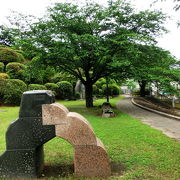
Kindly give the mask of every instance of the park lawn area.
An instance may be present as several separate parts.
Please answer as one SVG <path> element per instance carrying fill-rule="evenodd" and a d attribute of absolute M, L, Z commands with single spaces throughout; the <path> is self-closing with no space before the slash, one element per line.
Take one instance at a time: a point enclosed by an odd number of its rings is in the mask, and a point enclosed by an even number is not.
<path fill-rule="evenodd" d="M 85 108 L 85 101 L 57 101 L 68 107 L 70 111 L 74 111 L 83 115 L 91 124 L 97 137 L 101 139 L 105 146 L 109 155 L 112 167 L 112 176 L 108 179 L 137 180 L 176 180 L 180 179 L 180 143 L 164 135 L 158 130 L 152 128 L 144 124 L 139 120 L 119 111 L 115 107 L 116 102 L 124 97 L 119 97 L 109 100 L 114 107 L 116 117 L 110 118 L 101 118 L 101 109 L 98 107 L 106 100 L 95 100 L 95 107 L 89 109 Z M 58 138 L 55 138 L 45 144 L 45 169 L 40 179 L 78 179 L 73 176 L 73 148 L 69 143 L 62 139 Z M 0 110 L 7 110 L 0 113 L 0 155 L 5 149 L 5 132 L 10 122 L 18 117 L 18 113 L 19 107 L 0 107 Z"/>

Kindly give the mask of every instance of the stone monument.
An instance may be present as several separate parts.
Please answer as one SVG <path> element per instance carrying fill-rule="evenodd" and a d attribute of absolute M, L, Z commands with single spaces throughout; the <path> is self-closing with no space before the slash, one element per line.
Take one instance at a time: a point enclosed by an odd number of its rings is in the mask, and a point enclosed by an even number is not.
<path fill-rule="evenodd" d="M 43 144 L 57 136 L 66 140 L 74 146 L 74 170 L 76 176 L 89 177 L 101 177 L 105 178 L 111 175 L 111 169 L 107 153 L 103 144 L 95 135 L 93 129 L 88 121 L 84 117 L 77 113 L 68 111 L 66 107 L 60 104 L 54 103 L 54 97 L 51 91 L 41 90 L 43 91 L 28 91 L 23 94 L 20 108 L 19 117 L 16 121 L 12 122 L 7 130 L 6 137 L 6 150 L 0 157 L 0 177 L 5 178 L 37 178 L 42 172 L 44 161 Z"/>

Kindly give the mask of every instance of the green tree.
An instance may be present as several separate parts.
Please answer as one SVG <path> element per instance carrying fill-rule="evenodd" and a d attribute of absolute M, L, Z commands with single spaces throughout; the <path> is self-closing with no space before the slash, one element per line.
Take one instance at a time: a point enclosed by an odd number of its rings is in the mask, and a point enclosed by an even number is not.
<path fill-rule="evenodd" d="M 145 96 L 146 93 L 145 90 L 149 82 L 157 82 L 162 86 L 167 89 L 167 84 L 170 88 L 170 83 L 174 81 L 177 82 L 180 80 L 180 73 L 178 76 L 178 73 L 177 68 L 173 68 L 179 63 L 175 58 L 171 56 L 170 52 L 158 47 L 150 45 L 137 45 L 137 52 L 136 56 L 132 59 L 131 68 L 131 75 L 134 80 L 138 81 L 140 88 L 140 96 Z"/>
<path fill-rule="evenodd" d="M 40 57 L 39 62 L 57 67 L 62 70 L 67 72 L 81 80 L 85 87 L 86 107 L 93 107 L 93 100 L 92 96 L 93 88 L 93 84 L 102 77 L 107 77 L 113 72 L 117 71 L 124 73 L 130 68 L 129 59 L 134 53 L 134 44 L 137 42 L 154 42 L 154 37 L 163 30 L 164 30 L 162 25 L 166 17 L 162 13 L 145 11 L 137 13 L 134 10 L 129 4 L 119 0 L 116 1 L 110 1 L 108 7 L 103 7 L 98 4 L 92 3 L 86 4 L 85 6 L 81 7 L 74 4 L 62 3 L 58 3 L 53 7 L 48 9 L 47 17 L 39 20 L 40 21 L 27 26 L 31 29 L 29 30 L 21 32 L 21 40 L 18 39 L 19 45 L 27 52 L 32 52 Z"/>
<path fill-rule="evenodd" d="M 9 28 L 4 27 L 6 26 L 1 25 L 0 28 L 0 45 L 9 46 L 14 45 L 14 40 L 13 36 L 9 30 Z"/>

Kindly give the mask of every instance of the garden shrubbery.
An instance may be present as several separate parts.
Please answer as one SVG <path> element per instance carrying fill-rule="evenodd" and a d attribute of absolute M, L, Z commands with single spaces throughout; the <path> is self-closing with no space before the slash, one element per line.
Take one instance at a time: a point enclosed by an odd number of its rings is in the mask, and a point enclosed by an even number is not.
<path fill-rule="evenodd" d="M 21 95 L 22 97 L 23 92 L 27 90 L 27 86 L 22 80 L 14 79 L 0 79 L 0 98 L 2 103 L 8 104 L 19 105 L 21 100 Z"/>
<path fill-rule="evenodd" d="M 29 84 L 28 86 L 28 90 L 47 90 L 46 86 L 39 84 Z"/>
<path fill-rule="evenodd" d="M 10 63 L 9 62 L 6 66 L 6 73 L 9 73 L 7 74 L 11 77 L 9 78 L 18 79 L 22 79 L 20 80 L 24 79 L 24 71 L 26 67 L 25 65 L 20 63 L 14 62 Z"/>
<path fill-rule="evenodd" d="M 99 79 L 93 86 L 93 92 L 94 96 L 99 97 L 103 97 L 107 95 L 107 89 L 106 80 L 103 78 Z M 121 92 L 119 87 L 116 83 L 111 80 L 108 84 L 108 95 L 111 96 L 116 96 L 120 94 Z"/>
<path fill-rule="evenodd" d="M 9 63 L 10 62 L 24 62 L 25 60 L 22 54 L 21 54 L 15 50 L 11 49 L 7 47 L 0 47 L 0 62 L 3 62 L 5 65 Z"/>
<path fill-rule="evenodd" d="M 6 73 L 0 73 L 0 79 L 9 79 L 10 78 L 8 74 Z"/>
<path fill-rule="evenodd" d="M 58 89 L 57 97 L 60 99 L 71 99 L 73 95 L 73 87 L 71 83 L 67 81 L 62 81 L 57 83 Z"/>
<path fill-rule="evenodd" d="M 3 73 L 4 71 L 4 63 L 2 62 L 0 62 L 0 73 Z"/>
<path fill-rule="evenodd" d="M 58 90 L 58 85 L 54 83 L 46 83 L 45 86 L 47 89 L 47 90 L 51 90 L 54 94 L 56 97 Z"/>

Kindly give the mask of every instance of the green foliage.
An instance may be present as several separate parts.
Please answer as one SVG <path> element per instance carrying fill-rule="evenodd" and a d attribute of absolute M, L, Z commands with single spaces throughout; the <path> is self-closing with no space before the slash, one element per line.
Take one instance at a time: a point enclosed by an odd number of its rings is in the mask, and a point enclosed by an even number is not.
<path fill-rule="evenodd" d="M 4 63 L 2 62 L 0 62 L 0 73 L 3 73 L 4 71 Z"/>
<path fill-rule="evenodd" d="M 6 47 L 0 47 L 0 61 L 4 63 L 4 64 L 8 64 L 10 62 L 24 62 L 25 60 L 23 56 L 21 56 L 23 55 L 10 48 Z"/>
<path fill-rule="evenodd" d="M 0 45 L 9 46 L 13 45 L 14 44 L 14 40 L 13 36 L 8 28 L 2 25 L 0 25 Z"/>
<path fill-rule="evenodd" d="M 91 3 L 87 3 L 83 6 L 73 3 L 57 3 L 52 7 L 48 9 L 47 18 L 42 18 L 34 23 L 26 24 L 27 29 L 23 28 L 19 22 L 14 22 L 14 25 L 19 25 L 15 31 L 20 31 L 21 37 L 16 37 L 21 44 L 22 49 L 26 49 L 26 52 L 30 54 L 33 50 L 33 54 L 39 57 L 39 65 L 34 67 L 38 70 L 32 74 L 30 69 L 30 77 L 29 81 L 37 80 L 43 84 L 45 83 L 44 76 L 45 68 L 41 70 L 42 66 L 45 64 L 57 69 L 68 73 L 80 80 L 85 86 L 87 107 L 93 107 L 92 87 L 95 82 L 102 77 L 107 77 L 110 73 L 120 72 L 122 79 L 127 77 L 128 71 L 130 71 L 130 61 L 129 59 L 135 55 L 134 47 L 137 42 L 141 44 L 148 43 L 154 43 L 156 37 L 166 29 L 163 26 L 166 16 L 160 12 L 154 11 L 144 11 L 138 12 L 133 9 L 130 4 L 120 0 L 108 1 L 108 6 L 103 6 L 93 2 Z M 20 19 L 26 20 L 26 15 Z"/>
<path fill-rule="evenodd" d="M 0 79 L 9 79 L 10 78 L 8 74 L 6 73 L 0 73 Z"/>
<path fill-rule="evenodd" d="M 106 79 L 102 78 L 98 80 L 93 86 L 93 92 L 96 97 L 103 97 L 107 95 L 107 88 Z M 111 96 L 115 96 L 120 94 L 120 87 L 116 84 L 114 80 L 107 80 L 109 81 L 108 84 L 108 95 Z"/>
<path fill-rule="evenodd" d="M 47 89 L 47 90 L 51 90 L 54 94 L 56 97 L 58 90 L 58 85 L 54 83 L 46 83 L 45 86 Z"/>
<path fill-rule="evenodd" d="M 55 74 L 54 74 L 53 78 L 52 76 L 50 81 L 54 83 L 57 83 L 61 81 L 64 81 L 65 79 L 64 80 L 65 76 L 61 73 L 57 73 Z"/>
<path fill-rule="evenodd" d="M 23 81 L 16 79 L 0 79 L 0 98 L 2 103 L 8 104 L 19 105 L 21 100 L 22 93 L 26 91 L 27 90 L 27 86 Z"/>
<path fill-rule="evenodd" d="M 80 99 L 81 97 L 80 93 L 78 92 L 76 92 L 75 95 L 75 99 Z"/>
<path fill-rule="evenodd" d="M 13 63 L 8 63 L 6 66 L 6 73 L 7 73 L 9 74 L 10 78 L 15 79 L 19 79 L 23 80 L 24 79 L 24 75 L 26 66 L 23 64 L 15 62 L 11 62 Z"/>
<path fill-rule="evenodd" d="M 29 84 L 28 86 L 28 90 L 47 90 L 46 86 L 39 84 Z"/>
<path fill-rule="evenodd" d="M 73 87 L 71 83 L 66 81 L 62 81 L 57 83 L 58 89 L 58 95 L 57 93 L 58 97 L 58 98 L 63 99 L 71 99 L 73 94 Z"/>
<path fill-rule="evenodd" d="M 102 88 L 104 97 L 106 94 L 107 96 L 107 90 L 108 92 L 108 95 L 112 96 L 116 96 L 120 94 L 120 88 L 115 84 L 109 84 L 108 86 L 108 91 L 107 89 L 106 85 L 103 85 Z"/>
<path fill-rule="evenodd" d="M 138 82 L 140 86 L 141 91 L 140 92 L 141 96 L 145 96 L 145 89 L 149 82 L 157 82 L 161 85 L 158 86 L 162 86 L 167 85 L 167 90 L 170 85 L 170 82 L 180 82 L 180 72 L 178 72 L 178 63 L 179 63 L 170 53 L 170 52 L 156 46 L 152 45 L 136 45 L 136 50 L 137 48 L 136 54 L 135 56 L 131 58 L 131 70 L 130 75 L 131 73 L 131 78 Z"/>
<path fill-rule="evenodd" d="M 27 67 L 25 75 L 26 82 L 31 83 L 43 84 L 49 82 L 50 82 L 51 78 L 52 77 L 53 77 L 56 72 L 55 71 L 54 67 L 48 66 L 43 63 L 41 63 L 40 58 L 40 57 L 36 56 L 38 57 L 34 57 L 27 65 Z"/>

